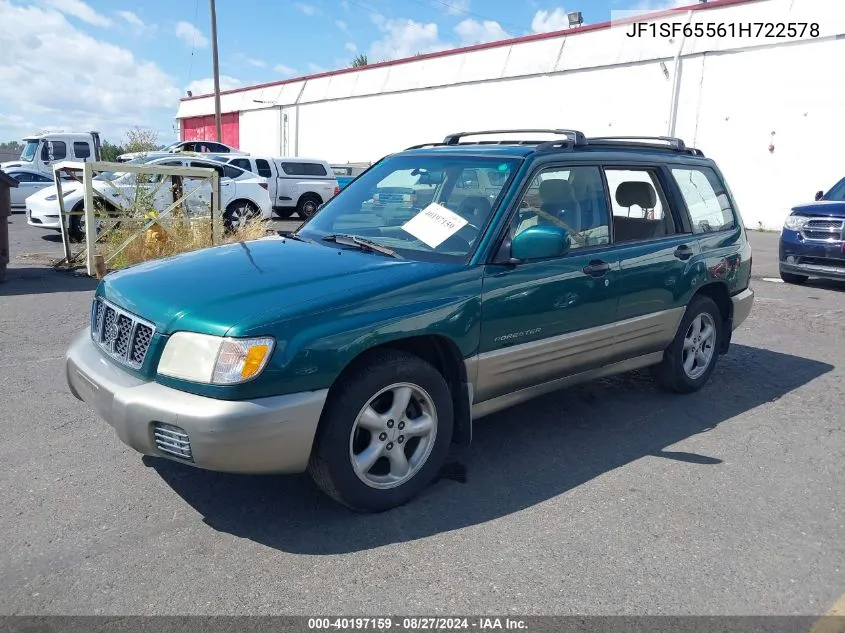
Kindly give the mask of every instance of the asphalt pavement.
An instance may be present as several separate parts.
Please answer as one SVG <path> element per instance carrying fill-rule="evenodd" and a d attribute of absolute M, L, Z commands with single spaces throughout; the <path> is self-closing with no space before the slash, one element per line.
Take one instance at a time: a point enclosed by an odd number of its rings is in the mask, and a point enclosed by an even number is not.
<path fill-rule="evenodd" d="M 473 444 L 453 471 L 407 506 L 379 515 L 355 515 L 322 496 L 305 476 L 253 477 L 216 474 L 140 456 L 123 445 L 105 423 L 67 391 L 62 358 L 72 334 L 86 326 L 95 281 L 50 270 L 44 264 L 62 252 L 58 238 L 28 226 L 18 213 L 11 218 L 12 269 L 0 290 L 0 515 L 0 614 L 703 614 L 821 614 L 845 592 L 845 433 L 842 324 L 845 313 L 845 285 L 821 283 L 797 287 L 775 282 L 777 233 L 753 233 L 755 307 L 704 390 L 688 397 L 658 392 L 647 373 L 633 373 L 561 391 L 479 421 Z"/>

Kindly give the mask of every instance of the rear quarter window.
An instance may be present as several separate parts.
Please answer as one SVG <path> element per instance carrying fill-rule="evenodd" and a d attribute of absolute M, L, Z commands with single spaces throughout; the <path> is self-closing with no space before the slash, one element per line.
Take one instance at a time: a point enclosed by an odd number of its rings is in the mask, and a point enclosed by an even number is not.
<path fill-rule="evenodd" d="M 705 233 L 729 230 L 736 227 L 736 217 L 726 190 L 719 177 L 713 169 L 705 167 L 672 167 L 671 172 L 679 188 L 688 210 L 694 233 Z"/>
<path fill-rule="evenodd" d="M 258 175 L 267 178 L 272 178 L 272 172 L 268 161 L 263 159 L 257 159 L 255 160 Z"/>

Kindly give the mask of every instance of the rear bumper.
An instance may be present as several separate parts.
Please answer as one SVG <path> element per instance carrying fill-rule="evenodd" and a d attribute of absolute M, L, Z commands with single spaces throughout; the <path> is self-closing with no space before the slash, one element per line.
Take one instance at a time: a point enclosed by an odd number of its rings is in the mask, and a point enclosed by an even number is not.
<path fill-rule="evenodd" d="M 117 366 L 103 355 L 92 341 L 86 329 L 75 338 L 66 355 L 66 376 L 70 390 L 77 398 L 90 404 L 114 429 L 120 440 L 140 453 L 158 456 L 209 470 L 239 473 L 299 473 L 306 469 L 319 420 L 328 390 L 300 393 L 246 401 L 226 401 L 198 396 L 140 379 Z M 191 459 L 178 458 L 161 450 L 155 440 L 156 422 L 178 427 L 189 439 Z"/>
<path fill-rule="evenodd" d="M 754 291 L 749 287 L 731 298 L 733 306 L 732 330 L 734 330 L 742 324 L 748 317 L 752 308 L 754 300 Z"/>

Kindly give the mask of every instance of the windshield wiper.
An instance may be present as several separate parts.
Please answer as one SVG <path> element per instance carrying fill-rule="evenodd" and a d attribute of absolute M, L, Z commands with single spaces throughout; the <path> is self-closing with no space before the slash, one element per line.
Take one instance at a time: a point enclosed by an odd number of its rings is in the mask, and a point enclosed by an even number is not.
<path fill-rule="evenodd" d="M 356 236 L 343 234 L 333 234 L 322 237 L 322 241 L 329 241 L 348 246 L 355 246 L 362 250 L 367 250 L 380 253 L 395 258 L 402 259 L 402 257 L 393 250 L 387 247 L 365 239 Z"/>
<path fill-rule="evenodd" d="M 285 233 L 280 231 L 281 236 L 286 239 L 290 239 L 307 243 L 314 243 L 313 240 L 301 236 L 294 232 Z"/>

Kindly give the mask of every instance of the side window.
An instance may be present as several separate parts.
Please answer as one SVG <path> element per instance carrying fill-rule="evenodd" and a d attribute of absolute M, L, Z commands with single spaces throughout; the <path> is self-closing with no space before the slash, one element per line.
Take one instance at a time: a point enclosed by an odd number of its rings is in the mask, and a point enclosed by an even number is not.
<path fill-rule="evenodd" d="M 247 171 L 251 171 L 251 165 L 249 159 L 242 158 L 240 159 L 229 160 L 229 164 L 230 164 L 245 170 Z"/>
<path fill-rule="evenodd" d="M 672 174 L 680 189 L 690 215 L 694 233 L 701 233 L 714 232 L 732 229 L 736 226 L 735 216 L 726 191 L 715 172 L 710 168 L 672 168 Z"/>
<path fill-rule="evenodd" d="M 216 153 L 226 153 L 230 152 L 229 148 L 224 145 L 218 143 L 206 142 L 205 145 L 207 149 L 203 151 L 206 151 Z"/>
<path fill-rule="evenodd" d="M 263 159 L 256 159 L 256 166 L 258 175 L 267 178 L 272 178 L 272 172 L 268 161 Z"/>
<path fill-rule="evenodd" d="M 554 167 L 543 170 L 532 180 L 521 201 L 511 228 L 512 238 L 533 225 L 554 225 L 563 227 L 569 232 L 571 239 L 571 250 L 609 244 L 608 215 L 600 169 L 596 166 L 569 166 L 565 168 Z"/>
<path fill-rule="evenodd" d="M 48 141 L 42 146 L 41 159 L 43 161 L 56 161 L 65 159 L 67 155 L 67 150 L 65 142 L 61 141 Z"/>
<path fill-rule="evenodd" d="M 90 150 L 90 146 L 85 142 L 73 142 L 73 151 L 76 158 L 84 159 L 89 158 L 91 154 Z"/>
<path fill-rule="evenodd" d="M 605 171 L 612 206 L 614 243 L 657 239 L 675 234 L 675 225 L 657 176 L 653 170 L 642 168 L 621 169 L 608 167 Z"/>
<path fill-rule="evenodd" d="M 159 174 L 138 174 L 140 182 L 145 182 L 158 183 L 165 177 Z M 179 167 L 183 166 L 182 161 L 174 160 L 169 161 L 164 161 L 152 164 L 155 166 L 160 167 L 166 167 L 170 166 L 175 167 Z"/>
<path fill-rule="evenodd" d="M 54 179 L 49 177 L 38 174 L 29 174 L 32 182 L 45 183 L 53 183 Z"/>
<path fill-rule="evenodd" d="M 19 172 L 13 173 L 10 176 L 19 182 L 31 182 L 33 181 L 31 173 L 26 172 Z"/>
<path fill-rule="evenodd" d="M 225 165 L 223 168 L 223 176 L 227 178 L 235 179 L 242 175 L 244 172 L 241 170 L 231 166 L 232 165 Z"/>

